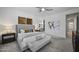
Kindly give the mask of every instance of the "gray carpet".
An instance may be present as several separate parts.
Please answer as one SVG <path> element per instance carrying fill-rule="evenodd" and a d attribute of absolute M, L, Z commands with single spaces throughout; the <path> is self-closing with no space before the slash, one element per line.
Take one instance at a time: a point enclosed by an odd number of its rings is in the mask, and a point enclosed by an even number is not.
<path fill-rule="evenodd" d="M 71 39 L 57 38 L 52 38 L 50 43 L 40 49 L 38 52 L 72 52 L 73 51 L 72 46 L 72 40 Z M 13 42 L 1 45 L 0 46 L 0 52 L 21 52 L 16 41 Z M 27 52 L 31 52 L 28 50 L 24 51 Z"/>

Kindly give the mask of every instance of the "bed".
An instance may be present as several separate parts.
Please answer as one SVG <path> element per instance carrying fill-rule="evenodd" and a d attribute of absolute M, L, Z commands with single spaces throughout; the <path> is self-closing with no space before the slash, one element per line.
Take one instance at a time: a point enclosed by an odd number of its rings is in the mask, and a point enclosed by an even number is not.
<path fill-rule="evenodd" d="M 34 32 L 31 32 L 27 33 L 18 33 L 17 41 L 22 52 L 23 51 L 27 49 L 28 49 L 28 44 L 27 43 L 31 41 L 33 41 L 32 35 L 33 36 L 38 35 L 42 33 Z M 30 37 L 31 37 L 30 39 L 26 39 Z"/>
<path fill-rule="evenodd" d="M 52 37 L 48 36 L 45 32 L 33 32 L 35 31 L 26 32 L 22 31 L 24 32 L 20 32 L 20 29 L 25 29 L 25 27 L 28 27 L 28 29 L 33 30 L 33 25 L 23 25 L 21 24 L 16 26 L 17 36 L 17 41 L 19 46 L 21 50 L 22 51 L 23 51 L 29 48 L 31 51 L 37 51 L 38 50 L 45 45 L 50 42 L 50 38 Z M 49 38 L 49 39 L 48 40 L 48 38 Z"/>

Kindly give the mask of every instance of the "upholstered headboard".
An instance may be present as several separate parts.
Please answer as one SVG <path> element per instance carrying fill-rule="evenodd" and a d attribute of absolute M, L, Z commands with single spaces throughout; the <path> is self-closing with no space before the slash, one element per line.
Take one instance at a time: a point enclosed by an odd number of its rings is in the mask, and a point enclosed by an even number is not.
<path fill-rule="evenodd" d="M 17 25 L 16 26 L 16 32 L 19 33 L 20 33 L 20 29 L 25 29 L 23 30 L 28 29 L 30 33 L 32 29 L 34 32 L 34 25 L 30 25 L 24 24 L 19 24 Z"/>

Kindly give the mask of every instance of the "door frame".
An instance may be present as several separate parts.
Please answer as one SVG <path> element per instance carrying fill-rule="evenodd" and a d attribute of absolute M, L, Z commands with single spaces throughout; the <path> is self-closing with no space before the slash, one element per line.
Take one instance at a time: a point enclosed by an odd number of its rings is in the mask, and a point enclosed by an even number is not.
<path fill-rule="evenodd" d="M 79 15 L 79 12 L 74 13 L 66 14 L 66 39 L 67 37 L 67 16 L 70 15 Z"/>

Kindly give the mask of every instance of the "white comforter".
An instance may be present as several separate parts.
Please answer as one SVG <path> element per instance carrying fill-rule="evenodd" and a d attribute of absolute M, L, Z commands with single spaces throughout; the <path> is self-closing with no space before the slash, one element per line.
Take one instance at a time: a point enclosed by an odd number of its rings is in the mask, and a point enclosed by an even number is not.
<path fill-rule="evenodd" d="M 51 40 L 51 36 L 44 33 L 39 35 L 33 36 L 31 37 L 35 39 L 33 39 L 34 41 L 29 42 L 28 46 L 30 49 L 30 50 L 34 52 L 39 50 L 41 48 L 47 44 L 51 41 L 50 38 Z M 35 38 L 38 37 L 39 37 L 39 39 Z M 28 39 L 29 39 L 29 38 L 28 37 Z M 30 37 L 30 39 L 31 39 L 31 38 Z"/>
<path fill-rule="evenodd" d="M 32 36 L 38 35 L 44 33 L 42 32 L 31 32 L 27 33 L 18 33 L 18 38 L 17 39 L 19 46 L 21 50 L 22 51 L 26 50 L 28 48 L 28 44 L 27 43 L 31 41 L 34 41 L 35 40 Z M 28 39 L 26 38 L 31 37 Z"/>

